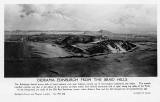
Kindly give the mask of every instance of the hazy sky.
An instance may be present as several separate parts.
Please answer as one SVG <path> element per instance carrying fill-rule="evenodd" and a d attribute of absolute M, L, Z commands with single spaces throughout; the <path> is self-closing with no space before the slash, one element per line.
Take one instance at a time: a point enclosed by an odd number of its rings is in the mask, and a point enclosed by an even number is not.
<path fill-rule="evenodd" d="M 113 32 L 129 33 L 140 32 L 155 32 L 157 27 L 157 22 L 156 5 L 130 5 L 116 5 L 118 4 L 110 5 L 107 4 L 103 5 L 99 4 L 99 5 L 92 4 L 88 5 L 73 4 L 71 5 L 67 4 L 63 5 L 53 5 L 49 4 L 41 5 L 22 4 L 20 5 L 5 5 L 5 30 L 95 30 L 93 31 L 101 29 L 106 30 Z"/>

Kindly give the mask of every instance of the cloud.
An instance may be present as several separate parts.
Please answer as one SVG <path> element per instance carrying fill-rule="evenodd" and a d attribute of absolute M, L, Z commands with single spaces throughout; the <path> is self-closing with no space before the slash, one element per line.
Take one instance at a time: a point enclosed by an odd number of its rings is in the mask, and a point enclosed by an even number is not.
<path fill-rule="evenodd" d="M 130 32 L 137 32 L 152 31 L 156 31 L 157 22 L 156 17 L 156 5 L 141 5 L 143 4 L 135 5 L 106 5 L 98 4 L 100 5 L 91 4 L 93 5 L 81 4 L 65 4 L 61 5 L 43 4 L 36 5 L 28 4 L 22 4 L 18 5 L 6 5 L 5 8 L 5 29 L 14 30 L 18 29 L 27 30 L 98 30 L 102 29 L 107 30 L 114 32 L 123 32 L 121 33 Z"/>
<path fill-rule="evenodd" d="M 27 16 L 31 15 L 35 13 L 36 13 L 36 11 L 34 7 L 34 5 L 27 4 L 29 5 L 23 4 L 18 5 L 22 7 L 21 13 L 23 13 L 20 15 Z"/>
<path fill-rule="evenodd" d="M 29 16 L 40 15 L 38 16 L 47 17 L 58 17 L 64 19 L 70 19 L 70 18 L 64 11 L 59 8 L 58 8 L 53 5 L 39 5 L 25 4 L 19 4 L 19 5 L 21 8 L 20 14 L 21 12 L 20 17 L 23 18 Z"/>

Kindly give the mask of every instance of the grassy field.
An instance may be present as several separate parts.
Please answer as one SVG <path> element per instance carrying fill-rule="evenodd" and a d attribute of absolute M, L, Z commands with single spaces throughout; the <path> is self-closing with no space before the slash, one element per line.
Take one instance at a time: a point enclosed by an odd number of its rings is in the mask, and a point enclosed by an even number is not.
<path fill-rule="evenodd" d="M 107 54 L 87 57 L 74 57 L 70 58 L 64 57 L 59 58 L 59 57 L 50 58 L 34 57 L 30 54 L 32 53 L 30 47 L 28 46 L 28 42 L 54 43 L 58 40 L 60 40 L 67 36 L 68 35 L 24 35 L 6 35 L 5 38 L 5 73 L 5 77 L 153 77 L 157 76 L 157 40 L 156 35 L 122 35 L 118 35 L 106 36 L 112 39 L 116 39 L 121 40 L 119 39 L 130 41 L 138 47 L 132 51 L 124 53 Z M 33 36 L 30 38 L 37 38 L 36 36 L 38 36 L 38 39 L 39 40 L 33 41 L 36 39 L 29 39 L 28 36 Z M 26 41 L 22 42 L 22 38 L 28 39 L 31 41 Z"/>

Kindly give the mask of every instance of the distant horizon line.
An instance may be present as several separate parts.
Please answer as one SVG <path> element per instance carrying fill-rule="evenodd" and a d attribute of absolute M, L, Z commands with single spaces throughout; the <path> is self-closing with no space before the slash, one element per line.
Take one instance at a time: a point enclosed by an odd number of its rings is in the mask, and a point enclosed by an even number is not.
<path fill-rule="evenodd" d="M 15 31 L 19 32 L 17 31 L 21 32 L 19 31 L 33 32 L 48 32 L 52 31 L 59 32 L 93 32 L 104 31 L 109 32 L 114 34 L 118 34 L 120 33 L 116 33 L 111 31 L 101 29 L 99 30 L 3 30 L 6 32 L 7 31 L 11 32 L 13 31 L 17 32 Z M 148 33 L 146 34 L 152 33 L 153 34 L 157 34 L 157 31 L 147 31 L 149 32 L 145 31 L 147 32 L 143 31 L 145 32 L 123 32 L 123 34 L 138 34 L 136 33 L 141 34 Z"/>

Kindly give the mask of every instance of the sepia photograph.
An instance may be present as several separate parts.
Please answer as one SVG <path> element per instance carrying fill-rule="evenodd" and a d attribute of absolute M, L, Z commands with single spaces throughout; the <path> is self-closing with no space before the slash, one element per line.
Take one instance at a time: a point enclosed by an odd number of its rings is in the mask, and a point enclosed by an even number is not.
<path fill-rule="evenodd" d="M 154 4 L 5 4 L 4 7 L 4 78 L 39 77 L 157 77 L 157 6 Z"/>

